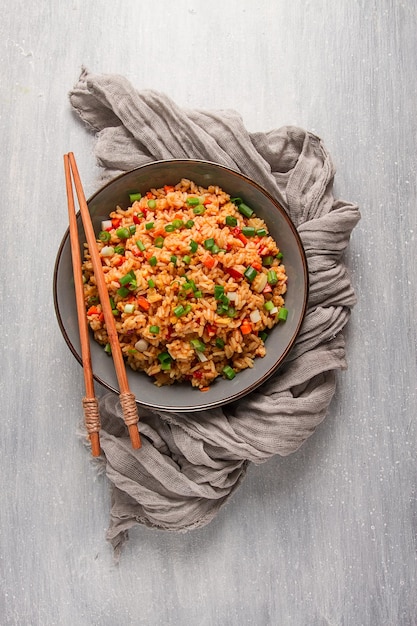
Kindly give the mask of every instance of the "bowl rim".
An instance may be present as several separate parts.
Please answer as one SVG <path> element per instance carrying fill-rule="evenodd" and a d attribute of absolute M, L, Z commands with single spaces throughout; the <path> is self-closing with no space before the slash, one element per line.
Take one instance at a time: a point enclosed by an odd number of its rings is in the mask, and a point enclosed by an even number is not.
<path fill-rule="evenodd" d="M 297 338 L 306 315 L 310 288 L 308 266 L 306 254 L 301 238 L 294 223 L 282 205 L 261 185 L 246 175 L 227 166 L 209 160 L 190 158 L 176 158 L 152 161 L 118 174 L 103 184 L 92 194 L 87 199 L 88 207 L 92 201 L 108 187 L 118 180 L 130 174 L 150 166 L 175 164 L 179 165 L 196 163 L 215 167 L 241 178 L 256 188 L 280 211 L 293 234 L 301 260 L 303 275 L 304 294 L 298 322 L 289 341 L 278 359 L 269 370 L 251 384 L 222 401 L 207 402 L 197 406 L 184 406 L 172 408 L 155 403 L 144 402 L 135 397 L 138 405 L 153 409 L 179 413 L 198 412 L 227 405 L 246 396 L 263 384 L 279 369 L 292 349 Z M 65 328 L 59 305 L 58 290 L 58 274 L 63 251 L 69 237 L 69 225 L 61 240 L 56 256 L 53 275 L 53 299 L 56 319 L 64 340 L 79 364 L 83 366 L 82 356 L 74 346 Z M 93 378 L 106 389 L 116 393 L 120 393 L 119 389 L 99 376 L 93 370 Z M 76 211 L 77 224 L 80 217 L 80 211 Z"/>

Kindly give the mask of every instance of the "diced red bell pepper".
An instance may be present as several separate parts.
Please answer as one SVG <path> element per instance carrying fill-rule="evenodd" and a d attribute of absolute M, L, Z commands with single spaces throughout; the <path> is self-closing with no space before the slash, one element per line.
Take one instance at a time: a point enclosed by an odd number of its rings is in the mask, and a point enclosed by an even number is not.
<path fill-rule="evenodd" d="M 239 280 L 243 278 L 243 274 L 237 270 L 232 267 L 224 267 L 224 271 L 230 275 L 230 276 L 236 280 Z"/>

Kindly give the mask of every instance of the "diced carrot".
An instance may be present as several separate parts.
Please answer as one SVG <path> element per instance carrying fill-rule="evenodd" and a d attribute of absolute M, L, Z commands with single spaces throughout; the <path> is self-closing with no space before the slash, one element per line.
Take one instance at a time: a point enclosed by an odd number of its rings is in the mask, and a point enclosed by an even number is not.
<path fill-rule="evenodd" d="M 213 256 L 209 255 L 203 260 L 203 265 L 209 269 L 211 269 L 213 268 L 215 264 L 215 260 Z"/>
<path fill-rule="evenodd" d="M 98 306 L 93 305 L 87 310 L 87 314 L 88 316 L 93 315 L 100 314 L 100 310 L 96 307 Z"/>
<path fill-rule="evenodd" d="M 210 324 L 206 324 L 206 329 L 208 334 L 211 335 L 215 335 L 217 331 L 217 327 L 214 325 Z"/>
<path fill-rule="evenodd" d="M 159 228 L 149 231 L 149 233 L 154 239 L 159 236 L 166 236 L 167 234 L 164 228 Z"/>
<path fill-rule="evenodd" d="M 259 272 L 262 271 L 262 264 L 259 263 L 255 261 L 256 262 L 252 262 L 251 265 L 253 268 Z"/>
<path fill-rule="evenodd" d="M 173 192 L 174 191 L 174 187 L 169 185 L 165 185 L 164 188 L 165 193 Z"/>
<path fill-rule="evenodd" d="M 120 256 L 113 259 L 112 260 L 111 265 L 115 267 L 118 267 L 123 264 L 124 261 L 126 260 L 124 256 Z"/>
<path fill-rule="evenodd" d="M 150 307 L 150 304 L 148 300 L 143 296 L 138 296 L 137 299 L 137 303 L 139 307 L 146 311 L 148 311 Z"/>
<path fill-rule="evenodd" d="M 241 333 L 244 335 L 251 333 L 252 329 L 252 325 L 251 324 L 247 319 L 243 320 L 241 325 L 240 328 Z"/>
<path fill-rule="evenodd" d="M 209 391 L 210 387 L 208 386 L 203 387 L 199 388 L 199 389 L 201 392 L 205 392 Z"/>
<path fill-rule="evenodd" d="M 119 227 L 121 222 L 121 218 L 112 218 L 112 227 L 115 229 Z"/>
<path fill-rule="evenodd" d="M 155 197 L 153 193 L 149 191 L 146 193 L 146 197 L 149 199 L 154 199 Z"/>
<path fill-rule="evenodd" d="M 211 203 L 212 201 L 210 197 L 208 196 L 206 197 L 205 197 L 202 204 L 205 206 Z"/>

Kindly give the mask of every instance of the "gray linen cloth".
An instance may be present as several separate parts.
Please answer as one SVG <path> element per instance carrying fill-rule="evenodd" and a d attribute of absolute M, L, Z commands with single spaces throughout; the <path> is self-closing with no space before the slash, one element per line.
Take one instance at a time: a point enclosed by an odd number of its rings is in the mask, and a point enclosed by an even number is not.
<path fill-rule="evenodd" d="M 101 439 L 106 473 L 112 488 L 112 505 L 108 539 L 117 550 L 127 537 L 128 529 L 138 523 L 165 530 L 182 531 L 203 526 L 213 518 L 241 482 L 249 462 L 260 464 L 274 455 L 288 455 L 296 451 L 324 418 L 335 391 L 336 373 L 346 367 L 343 331 L 355 302 L 355 296 L 343 258 L 352 230 L 360 218 L 357 205 L 334 198 L 332 187 L 335 171 L 330 156 L 318 137 L 298 127 L 288 126 L 266 132 L 248 133 L 238 113 L 228 110 L 211 111 L 182 109 L 165 95 L 152 90 L 137 91 L 123 76 L 90 74 L 84 67 L 79 80 L 70 93 L 70 102 L 95 137 L 94 153 L 101 168 L 103 182 L 126 170 L 160 159 L 193 158 L 213 161 L 244 173 L 266 188 L 283 206 L 297 227 L 307 255 L 310 283 L 308 310 L 297 341 L 283 367 L 263 385 L 243 400 L 220 408 L 195 414 L 180 414 L 140 408 L 141 450 L 133 451 L 124 425 L 117 394 L 105 393 L 100 400 L 102 423 Z"/>

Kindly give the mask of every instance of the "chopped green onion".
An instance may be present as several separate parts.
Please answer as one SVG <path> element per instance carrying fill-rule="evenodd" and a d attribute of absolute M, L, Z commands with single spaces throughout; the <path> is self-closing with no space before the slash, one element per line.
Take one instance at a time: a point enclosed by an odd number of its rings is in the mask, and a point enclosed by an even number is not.
<path fill-rule="evenodd" d="M 274 269 L 270 269 L 272 270 L 268 270 L 267 275 L 267 280 L 270 285 L 275 285 L 278 281 L 277 275 Z"/>
<path fill-rule="evenodd" d="M 274 307 L 275 306 L 271 299 L 269 300 L 264 303 L 264 307 L 266 311 L 271 311 Z"/>
<path fill-rule="evenodd" d="M 117 254 L 123 255 L 125 252 L 125 248 L 123 246 L 119 245 L 114 248 L 114 252 Z"/>
<path fill-rule="evenodd" d="M 182 219 L 174 219 L 172 223 L 175 229 L 179 229 L 183 227 L 184 225 L 184 223 Z"/>
<path fill-rule="evenodd" d="M 183 305 L 177 305 L 173 310 L 174 315 L 177 317 L 179 317 L 184 314 L 185 309 Z"/>
<path fill-rule="evenodd" d="M 218 315 L 222 315 L 227 314 L 229 306 L 225 304 L 219 304 L 216 310 L 216 312 Z"/>
<path fill-rule="evenodd" d="M 173 232 L 175 229 L 174 225 L 172 223 L 165 225 L 165 231 L 171 233 L 169 232 Z"/>
<path fill-rule="evenodd" d="M 149 222 L 145 224 L 145 228 L 146 230 L 150 230 L 153 229 L 154 225 L 154 222 Z"/>
<path fill-rule="evenodd" d="M 87 301 L 88 305 L 91 306 L 98 303 L 99 301 L 99 300 L 98 296 L 91 296 Z"/>
<path fill-rule="evenodd" d="M 211 250 L 215 243 L 214 239 L 213 238 L 209 238 L 204 241 L 204 245 L 205 249 L 210 250 Z"/>
<path fill-rule="evenodd" d="M 234 306 L 229 306 L 226 313 L 228 317 L 232 318 L 236 316 L 237 312 Z"/>
<path fill-rule="evenodd" d="M 216 244 L 215 243 L 211 249 L 212 254 L 218 254 L 216 253 L 220 252 L 220 250 L 219 246 Z"/>
<path fill-rule="evenodd" d="M 124 286 L 128 284 L 133 280 L 135 280 L 135 274 L 133 270 L 132 270 L 123 276 L 119 279 L 120 284 Z"/>
<path fill-rule="evenodd" d="M 186 204 L 189 206 L 196 206 L 200 204 L 200 201 L 198 197 L 188 197 L 186 200 Z"/>
<path fill-rule="evenodd" d="M 175 255 L 171 255 L 170 260 L 175 266 L 177 262 L 177 256 Z"/>
<path fill-rule="evenodd" d="M 155 238 L 154 242 L 154 246 L 160 248 L 162 248 L 164 243 L 164 238 L 161 236 L 159 236 Z"/>
<path fill-rule="evenodd" d="M 225 376 L 227 379 L 232 380 L 236 375 L 236 373 L 233 368 L 228 365 L 227 365 L 223 368 L 222 372 Z"/>
<path fill-rule="evenodd" d="M 149 264 L 152 266 L 156 266 L 157 262 L 157 260 L 156 256 L 152 256 L 149 260 Z"/>
<path fill-rule="evenodd" d="M 143 251 L 145 250 L 145 246 L 141 240 L 137 240 L 139 241 L 136 241 L 136 244 L 139 249 L 139 250 Z"/>
<path fill-rule="evenodd" d="M 214 296 L 216 300 L 220 299 L 220 298 L 224 293 L 224 287 L 225 286 L 216 284 L 214 287 Z"/>
<path fill-rule="evenodd" d="M 225 344 L 224 340 L 220 338 L 216 338 L 215 345 L 216 343 L 216 347 L 220 348 L 218 349 L 223 349 L 225 345 Z"/>
<path fill-rule="evenodd" d="M 159 326 L 155 325 L 151 325 L 149 328 L 149 332 L 152 334 L 158 334 L 160 330 Z"/>
<path fill-rule="evenodd" d="M 217 299 L 223 304 L 229 306 L 230 302 L 229 298 L 224 294 L 223 294 Z"/>
<path fill-rule="evenodd" d="M 156 207 L 156 201 L 153 199 L 149 199 L 147 203 L 147 206 L 151 209 L 155 209 Z"/>
<path fill-rule="evenodd" d="M 170 370 L 171 368 L 171 362 L 169 361 L 163 361 L 160 366 L 161 370 L 166 371 Z"/>
<path fill-rule="evenodd" d="M 204 214 L 206 209 L 205 208 L 203 205 L 198 205 L 193 208 L 193 213 L 196 215 L 202 215 Z"/>
<path fill-rule="evenodd" d="M 277 259 L 279 260 L 283 259 L 283 253 L 281 252 L 279 252 L 276 256 Z"/>
<path fill-rule="evenodd" d="M 131 203 L 135 202 L 140 200 L 142 196 L 141 195 L 139 192 L 133 192 L 129 194 L 129 199 Z"/>
<path fill-rule="evenodd" d="M 137 225 L 133 224 L 129 226 L 129 230 L 130 234 L 131 235 L 135 234 L 136 230 L 136 226 Z"/>
<path fill-rule="evenodd" d="M 187 255 L 185 255 L 182 260 L 185 264 L 189 264 L 191 261 L 191 257 Z"/>
<path fill-rule="evenodd" d="M 267 230 L 265 228 L 261 228 L 256 230 L 256 235 L 262 237 L 267 235 Z"/>
<path fill-rule="evenodd" d="M 111 347 L 110 343 L 107 343 L 104 348 L 104 351 L 109 355 L 111 355 L 112 351 L 111 352 Z"/>
<path fill-rule="evenodd" d="M 101 231 L 98 236 L 98 239 L 104 243 L 105 243 L 109 242 L 111 238 L 111 234 L 107 231 Z"/>
<path fill-rule="evenodd" d="M 256 232 L 255 228 L 254 227 L 246 226 L 242 228 L 242 233 L 247 237 L 251 237 L 255 236 Z"/>
<path fill-rule="evenodd" d="M 133 291 L 138 287 L 136 278 L 134 279 L 132 279 L 129 284 L 128 287 L 130 291 Z"/>
<path fill-rule="evenodd" d="M 262 257 L 262 265 L 266 267 L 272 265 L 274 258 L 273 256 L 269 255 Z"/>
<path fill-rule="evenodd" d="M 160 363 L 169 362 L 173 359 L 172 358 L 171 355 L 167 352 L 163 352 L 159 354 L 158 355 L 157 357 L 160 362 Z"/>
<path fill-rule="evenodd" d="M 190 249 L 193 253 L 197 252 L 198 248 L 198 243 L 193 240 L 191 240 L 190 243 Z"/>
<path fill-rule="evenodd" d="M 117 294 L 123 298 L 130 294 L 129 288 L 121 286 L 117 291 Z"/>
<path fill-rule="evenodd" d="M 197 298 L 201 298 L 203 295 L 201 290 L 196 290 L 194 293 L 194 297 Z"/>
<path fill-rule="evenodd" d="M 155 287 L 155 281 L 152 279 L 148 279 L 147 284 L 148 282 L 148 287 L 153 288 Z"/>
<path fill-rule="evenodd" d="M 190 229 L 194 226 L 194 222 L 193 220 L 189 220 L 185 222 L 185 224 L 186 228 Z"/>
<path fill-rule="evenodd" d="M 182 287 L 183 290 L 187 292 L 187 291 L 194 290 L 193 283 L 189 282 L 185 282 Z"/>
<path fill-rule="evenodd" d="M 288 314 L 288 310 L 285 308 L 281 308 L 278 313 L 278 320 L 282 321 L 286 321 Z"/>
<path fill-rule="evenodd" d="M 206 346 L 201 340 L 197 339 L 193 339 L 189 341 L 191 345 L 196 351 L 200 352 L 204 352 L 206 348 Z"/>
<path fill-rule="evenodd" d="M 235 197 L 230 199 L 232 203 L 236 205 L 237 206 L 238 206 L 244 201 L 239 197 Z"/>
<path fill-rule="evenodd" d="M 127 303 L 129 304 L 125 304 L 124 309 L 124 313 L 128 314 L 132 314 L 134 311 L 135 306 L 134 305 L 133 303 Z"/>
<path fill-rule="evenodd" d="M 225 221 L 226 225 L 234 227 L 237 226 L 237 219 L 233 216 L 228 215 L 227 217 L 226 215 Z"/>
<path fill-rule="evenodd" d="M 268 333 L 265 331 L 261 331 L 258 336 L 259 336 L 260 339 L 264 342 L 265 342 L 268 336 Z"/>
<path fill-rule="evenodd" d="M 256 276 L 257 275 L 257 271 L 251 266 L 250 266 L 245 270 L 244 275 L 250 283 L 251 282 L 252 282 Z"/>
<path fill-rule="evenodd" d="M 242 202 L 238 205 L 238 211 L 245 217 L 250 218 L 253 214 L 254 213 L 253 209 L 252 209 Z"/>
<path fill-rule="evenodd" d="M 116 229 L 116 236 L 120 238 L 121 239 L 128 239 L 130 236 L 130 232 L 128 228 L 123 227 Z"/>

